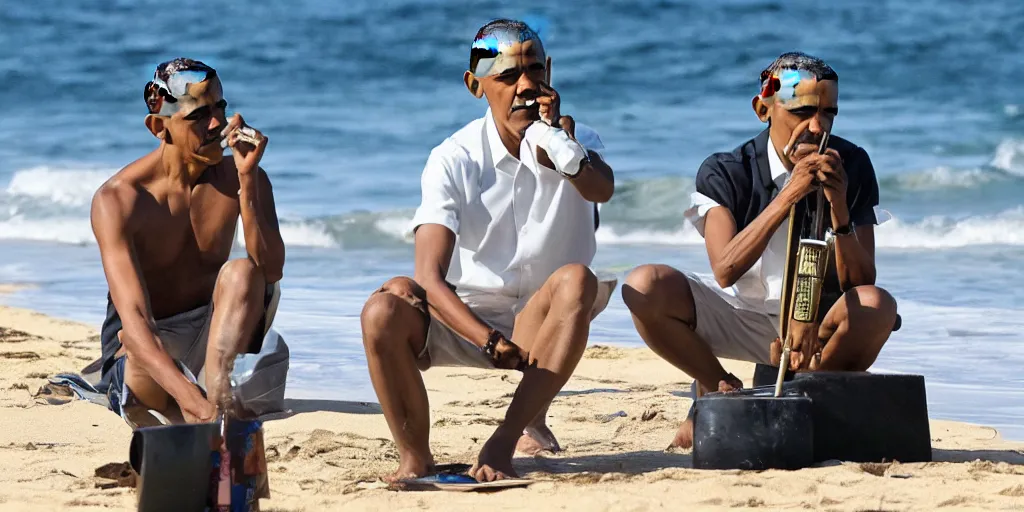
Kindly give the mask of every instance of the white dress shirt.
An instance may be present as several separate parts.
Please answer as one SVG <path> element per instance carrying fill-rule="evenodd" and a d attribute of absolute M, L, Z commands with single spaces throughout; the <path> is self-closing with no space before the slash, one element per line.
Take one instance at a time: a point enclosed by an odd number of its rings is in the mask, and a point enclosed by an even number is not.
<path fill-rule="evenodd" d="M 520 145 L 520 160 L 509 154 L 500 138 L 489 108 L 484 117 L 474 120 L 433 148 L 421 176 L 421 202 L 412 220 L 412 229 L 428 223 L 445 226 L 456 235 L 456 242 L 446 279 L 468 305 L 499 302 L 520 309 L 554 271 L 571 262 L 590 266 L 596 250 L 594 203 L 586 201 L 569 181 L 557 172 L 538 163 L 535 149 L 525 139 Z M 600 154 L 603 145 L 595 130 L 576 122 L 575 136 L 583 146 Z"/>

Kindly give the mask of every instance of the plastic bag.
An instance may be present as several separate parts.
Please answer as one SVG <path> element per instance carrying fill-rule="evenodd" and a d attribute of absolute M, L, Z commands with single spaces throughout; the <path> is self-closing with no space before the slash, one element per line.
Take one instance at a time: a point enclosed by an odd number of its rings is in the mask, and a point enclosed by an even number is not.
<path fill-rule="evenodd" d="M 235 403 L 248 413 L 254 416 L 283 411 L 287 376 L 289 365 L 289 349 L 283 338 L 271 327 L 264 338 L 260 352 L 255 354 L 241 354 L 237 356 L 231 374 L 231 387 Z"/>

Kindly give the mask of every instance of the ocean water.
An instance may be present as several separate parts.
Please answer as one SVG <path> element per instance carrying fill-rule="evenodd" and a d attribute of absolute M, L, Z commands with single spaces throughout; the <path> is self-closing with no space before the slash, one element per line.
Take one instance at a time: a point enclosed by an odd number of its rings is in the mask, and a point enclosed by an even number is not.
<path fill-rule="evenodd" d="M 754 0 L 579 4 L 551 2 L 297 1 L 271 4 L 119 0 L 110 2 L 5 2 L 0 21 L 0 281 L 33 285 L 0 301 L 100 326 L 107 292 L 87 215 L 92 193 L 109 175 L 156 146 L 143 124 L 142 89 L 157 63 L 178 56 L 197 57 L 218 68 L 232 109 L 272 138 L 263 162 L 274 184 L 288 256 L 276 326 L 293 350 L 289 394 L 300 397 L 374 401 L 362 353 L 358 317 L 364 299 L 389 276 L 412 273 L 412 246 L 404 231 L 418 201 L 420 172 L 430 148 L 487 108 L 467 93 L 461 81 L 474 31 L 493 16 L 525 17 L 539 29 L 553 60 L 553 80 L 567 113 L 599 130 L 616 174 L 617 194 L 603 210 L 595 268 L 620 276 L 641 263 L 660 262 L 700 272 L 710 272 L 701 239 L 682 219 L 697 166 L 711 152 L 731 149 L 763 129 L 749 107 L 760 69 L 781 52 L 799 49 L 826 58 L 840 74 L 840 112 L 834 132 L 867 148 L 879 176 L 882 205 L 894 218 L 877 229 L 878 283 L 896 295 L 903 321 L 872 370 L 925 374 L 931 417 L 985 423 L 1014 439 L 1024 439 L 1024 271 L 1024 108 L 1019 91 L 1024 79 L 1024 3 L 1011 0 L 970 5 L 955 1 L 855 0 L 840 3 Z M 591 343 L 643 346 L 617 293 L 592 328 Z"/>

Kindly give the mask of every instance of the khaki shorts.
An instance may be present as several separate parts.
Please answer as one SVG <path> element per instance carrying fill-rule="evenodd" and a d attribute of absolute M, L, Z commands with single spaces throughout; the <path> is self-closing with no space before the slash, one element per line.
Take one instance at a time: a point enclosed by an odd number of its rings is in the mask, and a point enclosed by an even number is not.
<path fill-rule="evenodd" d="M 770 344 L 778 335 L 778 316 L 740 308 L 727 301 L 722 290 L 712 288 L 694 276 L 688 275 L 695 308 L 696 326 L 695 332 L 711 349 L 713 354 L 718 357 L 757 363 L 770 364 Z"/>
<path fill-rule="evenodd" d="M 428 328 L 425 345 L 418 358 L 423 359 L 429 357 L 430 366 L 452 366 L 482 368 L 494 368 L 493 363 L 480 347 L 459 335 L 432 317 Z M 516 316 L 526 302 L 497 296 L 480 296 L 464 299 L 473 312 L 495 329 L 514 341 L 515 337 L 513 330 Z M 592 311 L 592 319 L 605 309 L 617 284 L 617 278 L 600 278 L 597 296 Z"/>

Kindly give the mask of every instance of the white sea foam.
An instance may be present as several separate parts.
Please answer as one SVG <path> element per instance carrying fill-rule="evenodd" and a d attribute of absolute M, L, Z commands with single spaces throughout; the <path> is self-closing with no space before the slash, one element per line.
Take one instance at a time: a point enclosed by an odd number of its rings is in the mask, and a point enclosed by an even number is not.
<path fill-rule="evenodd" d="M 87 168 L 83 169 L 69 168 L 65 169 L 45 166 L 16 171 L 5 190 L 6 194 L 13 197 L 19 196 L 67 206 L 87 206 L 91 201 L 93 195 L 100 185 L 113 174 L 116 170 Z"/>
<path fill-rule="evenodd" d="M 882 248 L 900 248 L 904 249 L 921 248 L 936 249 L 961 247 L 975 245 L 1001 245 L 1024 246 L 1024 207 L 1018 207 L 995 215 L 985 216 L 971 216 L 960 219 L 942 216 L 932 216 L 916 222 L 908 222 L 894 218 L 876 228 L 876 246 Z M 639 244 L 680 245 L 703 244 L 703 240 L 697 232 L 688 225 L 675 231 L 658 231 L 646 230 L 620 231 L 612 227 L 602 227 L 598 232 L 599 244 Z"/>
<path fill-rule="evenodd" d="M 994 155 L 990 163 L 991 166 L 1009 173 L 1024 177 L 1024 139 L 1005 139 L 997 147 Z"/>
<path fill-rule="evenodd" d="M 18 170 L 0 194 L 0 239 L 46 241 L 70 244 L 94 243 L 88 216 L 91 198 L 96 189 L 113 171 L 109 169 L 42 167 Z M 645 181 L 623 183 L 623 195 L 602 209 L 602 224 L 596 235 L 600 245 L 700 245 L 704 240 L 681 216 L 685 200 L 683 189 L 693 187 L 691 178 L 679 178 L 674 186 L 671 179 L 656 178 L 656 188 Z M 1024 246 L 1024 207 L 1016 207 L 994 215 L 934 216 L 913 220 L 896 217 L 876 229 L 876 245 L 881 248 L 938 249 L 984 244 Z M 333 248 L 368 248 L 413 242 L 410 231 L 411 209 L 380 212 L 361 212 L 328 217 L 286 219 L 281 221 L 282 236 L 287 245 Z M 927 171 L 886 178 L 882 185 L 910 191 L 954 187 L 973 187 L 996 179 L 1020 181 L 1001 172 L 980 169 L 962 170 L 939 168 Z M 1006 140 L 995 154 L 992 166 L 1006 172 L 1024 168 L 1024 141 Z M 240 221 L 236 233 L 237 242 L 242 243 L 243 238 Z M 674 190 L 672 202 L 663 197 L 668 189 Z"/>

